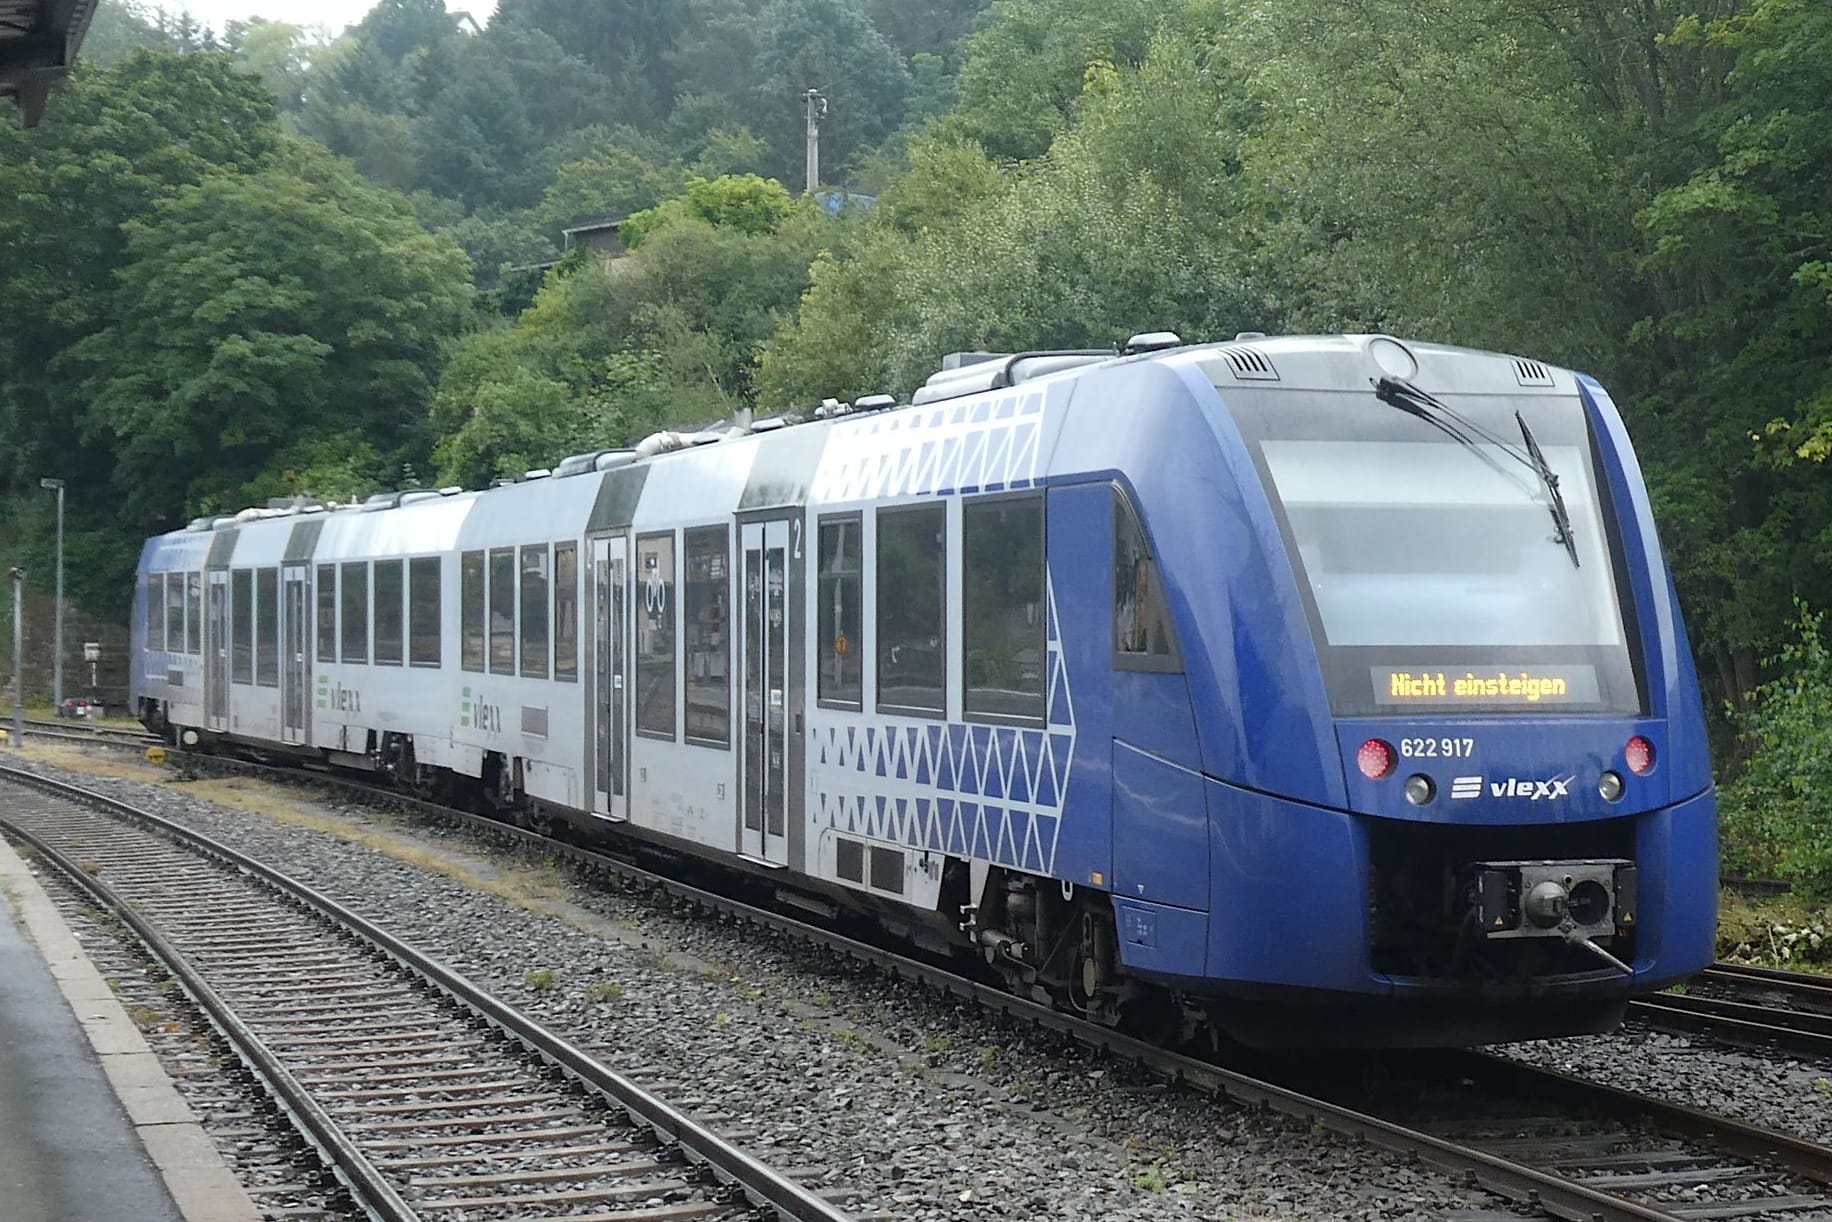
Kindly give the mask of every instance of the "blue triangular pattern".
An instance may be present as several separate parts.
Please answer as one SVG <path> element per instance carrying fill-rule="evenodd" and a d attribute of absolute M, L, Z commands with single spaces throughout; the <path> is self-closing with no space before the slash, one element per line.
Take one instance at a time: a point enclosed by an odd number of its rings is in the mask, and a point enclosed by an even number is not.
<path fill-rule="evenodd" d="M 945 799 L 941 801 L 945 831 L 944 835 L 946 850 L 952 855 L 965 857 L 971 854 L 969 836 L 964 822 L 961 804 L 952 799 Z"/>
<path fill-rule="evenodd" d="M 992 856 L 994 860 L 1007 865 L 1017 865 L 1017 849 L 1012 833 L 1012 821 L 1010 812 L 1000 808 L 996 808 L 998 815 L 998 825 L 997 838 Z"/>
<path fill-rule="evenodd" d="M 991 417 L 991 410 L 993 405 L 991 401 L 983 400 L 977 403 L 973 404 L 970 418 L 970 422 L 976 424 L 986 423 Z"/>
<path fill-rule="evenodd" d="M 1043 856 L 1041 846 L 1038 842 L 1038 834 L 1035 819 L 1027 815 L 1023 821 L 1023 831 L 1021 861 L 1024 869 L 1036 872 L 1043 872 Z"/>
<path fill-rule="evenodd" d="M 1053 815 L 1038 813 L 1035 817 L 1039 842 L 1046 861 L 1053 863 L 1055 854 L 1055 848 L 1061 819 Z"/>
<path fill-rule="evenodd" d="M 981 792 L 991 798 L 1006 798 L 1004 774 L 1004 763 L 1002 745 L 1006 737 L 999 731 L 988 727 L 985 739 L 985 751 L 982 757 L 982 779 Z"/>
<path fill-rule="evenodd" d="M 968 732 L 964 737 L 957 759 L 957 767 L 958 771 L 956 788 L 963 793 L 978 794 L 982 792 L 980 774 L 980 764 L 979 753 L 973 738 L 972 728 L 968 728 Z"/>
<path fill-rule="evenodd" d="M 1051 725 L 1071 725 L 1066 684 L 1059 684 L 1052 682 L 1050 696 L 1051 705 L 1049 719 Z"/>
<path fill-rule="evenodd" d="M 1020 731 L 1013 734 L 1007 746 L 1007 769 L 1010 780 L 1007 786 L 1007 794 L 1014 803 L 1029 804 L 1032 800 L 1032 775 L 1034 766 L 1031 759 L 1029 739 L 1030 735 L 1026 732 Z"/>
<path fill-rule="evenodd" d="M 986 827 L 984 808 L 974 803 L 962 803 L 961 808 L 970 822 L 972 829 L 968 855 L 989 859 L 993 857 L 992 844 Z"/>
<path fill-rule="evenodd" d="M 1066 784 L 1068 770 L 1073 743 L 1073 737 L 1058 733 L 1051 733 L 1051 749 L 1053 776 L 1058 792 L 1061 792 Z"/>

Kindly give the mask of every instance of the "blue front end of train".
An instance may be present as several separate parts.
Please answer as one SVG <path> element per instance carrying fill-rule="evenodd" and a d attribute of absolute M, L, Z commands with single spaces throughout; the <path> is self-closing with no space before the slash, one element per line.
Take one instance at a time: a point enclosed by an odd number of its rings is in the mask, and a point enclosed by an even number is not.
<path fill-rule="evenodd" d="M 1716 918 L 1716 819 L 1703 718 L 1690 651 L 1642 479 L 1616 407 L 1596 381 L 1511 358 L 1346 336 L 1334 346 L 1257 344 L 1242 358 L 1225 348 L 1084 375 L 1056 454 L 1058 468 L 1111 469 L 1147 540 L 1166 629 L 1165 664 L 1117 667 L 1109 707 L 1088 711 L 1112 726 L 1111 882 L 1121 959 L 1130 971 L 1204 1000 L 1219 1023 L 1250 1042 L 1468 1043 L 1609 1028 L 1630 996 L 1681 980 L 1711 962 Z M 1099 510 L 1080 488 L 1052 497 L 1051 541 L 1098 528 Z M 1076 577 L 1052 556 L 1052 581 L 1072 600 Z M 1125 429 L 1104 428 L 1087 403 L 1106 403 Z M 1131 563 L 1116 536 L 1114 564 Z"/>

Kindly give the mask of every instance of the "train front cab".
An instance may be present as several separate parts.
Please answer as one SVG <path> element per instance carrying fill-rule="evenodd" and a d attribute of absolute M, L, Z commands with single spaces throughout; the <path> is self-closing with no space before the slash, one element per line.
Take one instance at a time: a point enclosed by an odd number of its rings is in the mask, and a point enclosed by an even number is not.
<path fill-rule="evenodd" d="M 1486 430 L 1468 443 L 1432 422 L 1376 399 L 1367 341 L 1349 337 L 1308 364 L 1274 344 L 1254 356 L 1286 375 L 1282 386 L 1232 381 L 1239 364 L 1190 361 L 1175 371 L 1213 429 L 1207 446 L 1162 408 L 1156 454 L 1137 454 L 1138 498 L 1160 559 L 1201 748 L 1208 856 L 1206 897 L 1169 902 L 1114 892 L 1123 961 L 1207 1004 L 1220 1025 L 1251 1043 L 1465 1044 L 1609 1028 L 1630 996 L 1682 979 L 1710 962 L 1716 917 L 1716 816 L 1695 674 L 1639 472 L 1615 407 L 1595 382 L 1518 363 L 1450 349 L 1416 349 L 1418 383 Z M 1524 422 L 1559 479 L 1572 548 L 1560 541 L 1538 473 L 1497 450 Z M 1173 822 L 1120 826 L 1123 743 L 1115 741 L 1116 856 L 1123 836 L 1178 832 Z"/>

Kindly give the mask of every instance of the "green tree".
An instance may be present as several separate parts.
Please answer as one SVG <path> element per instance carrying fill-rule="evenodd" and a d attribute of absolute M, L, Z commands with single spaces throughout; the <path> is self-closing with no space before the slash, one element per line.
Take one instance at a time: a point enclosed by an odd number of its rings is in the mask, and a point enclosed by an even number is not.
<path fill-rule="evenodd" d="M 751 235 L 772 233 L 797 206 L 782 183 L 754 175 L 727 175 L 714 180 L 692 177 L 686 183 L 686 192 L 657 206 L 629 216 L 619 231 L 624 246 L 636 249 L 658 231 L 682 222 L 697 221 Z"/>
<path fill-rule="evenodd" d="M 1056 140 L 1049 154 L 1007 181 L 976 150 L 942 142 L 920 144 L 911 178 L 887 193 L 846 260 L 819 265 L 798 318 L 769 344 L 763 363 L 765 392 L 804 404 L 830 394 L 911 393 L 950 350 L 1105 346 L 1144 330 L 1173 329 L 1195 338 L 1275 325 L 1275 308 L 1242 272 L 1250 252 L 1237 220 L 1252 197 L 1234 173 L 1244 102 L 1205 62 L 1199 41 L 1165 34 L 1138 69 L 1095 83 L 1078 107 L 1079 123 Z"/>
<path fill-rule="evenodd" d="M 1802 605 L 1772 666 L 1777 676 L 1759 686 L 1734 720 L 1748 761 L 1720 793 L 1725 871 L 1738 875 L 1787 879 L 1816 899 L 1832 895 L 1832 653 L 1824 637 L 1824 616 Z"/>
<path fill-rule="evenodd" d="M 456 245 L 421 230 L 404 198 L 364 185 L 353 172 L 308 144 L 293 142 L 253 173 L 210 176 L 175 193 L 126 226 L 132 260 L 121 274 L 112 323 L 75 345 L 61 366 L 83 378 L 87 428 L 113 444 L 125 516 L 169 521 L 187 506 L 234 509 L 236 500 L 284 490 L 272 459 L 301 441 L 338 432 L 376 444 L 390 460 L 409 460 L 428 444 L 420 425 L 446 340 L 464 326 L 469 310 L 469 267 Z"/>
<path fill-rule="evenodd" d="M 129 524 L 138 532 L 148 520 L 121 513 L 114 447 L 81 427 L 87 402 L 56 363 L 59 354 L 110 323 L 118 300 L 118 278 L 133 260 L 123 224 L 152 214 L 161 201 L 213 175 L 252 171 L 271 156 L 279 141 L 274 101 L 258 81 L 234 69 L 226 55 L 170 55 L 142 50 L 112 69 L 81 69 L 54 99 L 44 123 L 28 133 L 0 123 L 0 294 L 8 303 L 7 325 L 0 327 L 0 492 L 36 496 L 39 477 L 63 477 L 83 494 L 72 498 L 72 529 Z M 84 599 L 120 598 L 119 570 L 76 575 L 74 588 Z"/>
<path fill-rule="evenodd" d="M 943 126 L 950 136 L 976 142 L 997 159 L 1028 159 L 1045 153 L 1056 134 L 1066 129 L 1081 99 L 1090 66 L 1127 67 L 1142 62 L 1156 30 L 1181 23 L 1191 6 L 1186 3 L 1163 4 L 1161 0 L 994 0 L 963 47 L 965 56 L 958 83 L 959 104 Z"/>
<path fill-rule="evenodd" d="M 759 15 L 757 52 L 749 101 L 753 129 L 769 143 L 774 155 L 770 167 L 776 176 L 800 181 L 805 148 L 804 93 L 808 88 L 821 88 L 830 108 L 820 130 L 823 178 L 840 182 L 846 167 L 900 127 L 910 86 L 909 72 L 896 51 L 873 26 L 856 0 L 775 0 Z"/>
<path fill-rule="evenodd" d="M 314 51 L 313 40 L 302 27 L 252 17 L 247 21 L 231 21 L 226 24 L 224 38 L 225 47 L 242 67 L 260 78 L 273 93 L 284 111 L 293 112 L 302 108 Z"/>

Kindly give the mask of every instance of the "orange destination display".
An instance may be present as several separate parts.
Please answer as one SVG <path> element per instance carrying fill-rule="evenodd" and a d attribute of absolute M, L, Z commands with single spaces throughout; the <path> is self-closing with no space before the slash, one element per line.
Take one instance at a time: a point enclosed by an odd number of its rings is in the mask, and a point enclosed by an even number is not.
<path fill-rule="evenodd" d="M 1600 699 L 1595 667 L 1587 665 L 1504 667 L 1488 665 L 1414 668 L 1374 667 L 1370 669 L 1376 702 L 1383 705 L 1482 706 L 1592 705 Z"/>

